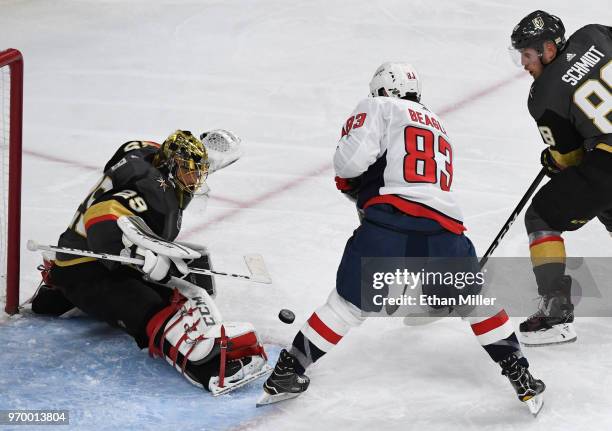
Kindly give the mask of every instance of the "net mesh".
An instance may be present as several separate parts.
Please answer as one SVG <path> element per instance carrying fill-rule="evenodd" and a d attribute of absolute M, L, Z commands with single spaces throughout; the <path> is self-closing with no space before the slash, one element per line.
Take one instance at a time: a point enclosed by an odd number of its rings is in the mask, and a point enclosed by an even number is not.
<path fill-rule="evenodd" d="M 7 252 L 8 222 L 7 223 L 8 215 L 9 161 L 10 103 L 10 95 L 11 83 L 9 66 L 0 67 L 0 146 L 1 168 L 0 202 L 2 213 L 0 217 L 0 303 L 4 304 L 6 300 Z"/>

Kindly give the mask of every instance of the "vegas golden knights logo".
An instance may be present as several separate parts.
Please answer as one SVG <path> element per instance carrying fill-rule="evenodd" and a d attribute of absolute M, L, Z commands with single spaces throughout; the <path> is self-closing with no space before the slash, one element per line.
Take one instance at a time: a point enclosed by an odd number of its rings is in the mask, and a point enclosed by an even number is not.
<path fill-rule="evenodd" d="M 544 28 L 544 22 L 542 18 L 543 17 L 537 17 L 532 20 L 532 21 L 534 25 L 535 29 L 540 30 Z"/>

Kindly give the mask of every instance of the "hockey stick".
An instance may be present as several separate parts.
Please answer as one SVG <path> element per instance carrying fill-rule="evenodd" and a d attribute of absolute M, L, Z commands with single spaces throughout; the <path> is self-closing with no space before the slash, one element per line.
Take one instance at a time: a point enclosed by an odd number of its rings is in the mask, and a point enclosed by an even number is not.
<path fill-rule="evenodd" d="M 481 259 L 479 263 L 481 269 L 485 266 L 489 258 L 507 232 L 531 197 L 545 176 L 545 169 L 543 168 L 538 174 L 512 213 L 495 238 L 483 257 Z"/>
<path fill-rule="evenodd" d="M 188 267 L 189 271 L 193 273 L 247 280 L 258 283 L 271 284 L 271 279 L 266 269 L 262 256 L 255 254 L 243 256 L 251 275 L 247 275 L 223 272 L 200 268 Z M 144 260 L 125 256 L 101 253 L 97 253 L 90 251 L 50 245 L 42 245 L 32 240 L 28 240 L 27 245 L 28 250 L 33 251 L 41 250 L 64 253 L 70 255 L 81 256 L 113 261 L 141 266 L 144 265 Z"/>

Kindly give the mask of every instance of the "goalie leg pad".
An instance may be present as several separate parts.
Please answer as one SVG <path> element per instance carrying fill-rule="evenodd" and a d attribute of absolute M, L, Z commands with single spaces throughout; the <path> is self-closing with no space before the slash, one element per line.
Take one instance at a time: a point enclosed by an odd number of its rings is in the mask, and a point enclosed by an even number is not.
<path fill-rule="evenodd" d="M 29 301 L 32 305 L 32 311 L 37 314 L 60 316 L 74 308 L 74 305 L 65 297 L 61 291 L 52 284 L 50 273 L 54 263 L 43 255 L 43 264 L 36 268 L 41 271 L 42 280 L 33 296 Z"/>
<path fill-rule="evenodd" d="M 169 306 L 157 313 L 147 324 L 147 333 L 149 337 L 149 353 L 154 357 L 162 357 L 193 384 L 209 390 L 229 384 L 235 384 L 261 370 L 266 363 L 267 358 L 264 350 L 256 335 L 254 327 L 250 323 L 236 322 L 221 323 L 221 317 L 209 296 L 204 293 L 201 297 L 186 298 L 176 290 Z"/>

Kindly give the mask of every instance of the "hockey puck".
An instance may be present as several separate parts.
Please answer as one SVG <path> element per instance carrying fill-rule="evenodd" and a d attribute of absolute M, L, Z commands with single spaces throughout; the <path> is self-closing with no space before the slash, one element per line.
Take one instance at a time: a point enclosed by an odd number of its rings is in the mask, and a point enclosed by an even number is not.
<path fill-rule="evenodd" d="M 287 324 L 291 324 L 293 323 L 295 319 L 295 315 L 291 310 L 287 309 L 281 309 L 278 316 L 281 321 Z"/>

